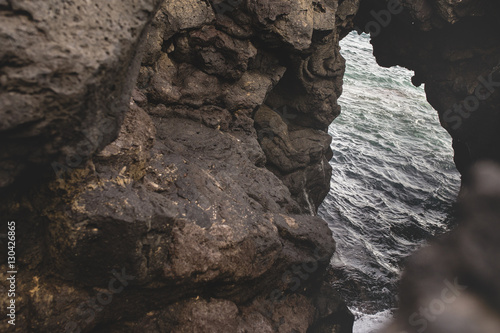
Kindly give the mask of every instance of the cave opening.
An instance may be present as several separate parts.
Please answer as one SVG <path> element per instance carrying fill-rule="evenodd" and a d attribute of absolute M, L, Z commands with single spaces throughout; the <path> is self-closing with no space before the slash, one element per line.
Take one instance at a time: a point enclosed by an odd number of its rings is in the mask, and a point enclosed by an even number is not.
<path fill-rule="evenodd" d="M 352 332 L 353 317 L 343 300 L 358 316 L 355 333 L 362 333 L 358 319 L 365 319 L 366 329 L 373 333 L 375 320 L 391 316 L 402 264 L 426 240 L 449 229 L 448 219 L 459 185 L 448 137 L 437 121 L 437 109 L 443 126 L 452 135 L 456 166 L 463 176 L 476 161 L 487 159 L 500 162 L 500 55 L 500 1 L 400 0 L 402 6 L 395 8 L 396 0 L 324 0 L 312 1 L 231 0 L 125 1 L 104 8 L 82 1 L 67 2 L 60 11 L 55 0 L 35 3 L 15 0 L 0 6 L 1 25 L 0 82 L 0 214 L 8 219 L 0 233 L 1 242 L 18 241 L 0 259 L 3 272 L 20 268 L 10 312 L 21 331 L 81 330 L 87 332 Z M 500 332 L 499 244 L 500 170 L 486 170 L 476 194 L 458 228 L 409 260 L 401 281 L 400 307 L 390 332 L 425 331 L 429 333 Z M 470 289 L 446 309 L 441 298 L 452 280 Z M 410 320 L 415 312 L 438 304 L 436 320 Z M 372 32 L 372 49 L 367 35 L 346 35 L 353 30 Z M 341 38 L 348 69 L 343 83 L 345 60 L 338 49 Z M 2 321 L 0 331 L 6 331 L 9 324 Z M 412 74 L 396 64 L 416 71 Z"/>
<path fill-rule="evenodd" d="M 354 330 L 359 333 L 374 327 L 374 322 L 391 315 L 391 310 L 397 306 L 397 284 L 406 258 L 428 240 L 449 230 L 452 222 L 453 204 L 460 187 L 460 177 L 453 162 L 453 153 L 450 135 L 440 126 L 438 114 L 427 101 L 423 87 L 416 87 L 411 83 L 412 72 L 402 67 L 385 68 L 378 65 L 374 57 L 369 35 L 352 32 L 341 41 L 341 53 L 346 60 L 343 94 L 339 100 L 343 113 L 329 126 L 329 133 L 333 138 L 332 145 L 333 157 L 330 163 L 333 169 L 330 192 L 319 210 L 319 215 L 328 222 L 337 243 L 337 251 L 332 260 L 335 278 L 335 287 L 349 302 L 360 323 Z"/>

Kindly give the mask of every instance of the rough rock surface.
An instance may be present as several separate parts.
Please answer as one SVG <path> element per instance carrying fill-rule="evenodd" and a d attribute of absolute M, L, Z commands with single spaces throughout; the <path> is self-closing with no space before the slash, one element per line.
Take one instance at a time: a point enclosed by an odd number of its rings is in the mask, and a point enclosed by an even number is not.
<path fill-rule="evenodd" d="M 146 29 L 154 15 L 161 0 L 120 1 L 114 0 L 103 2 L 90 1 L 22 0 L 0 0 L 0 147 L 0 189 L 34 174 L 40 175 L 53 164 L 58 171 L 64 166 L 78 166 L 96 151 L 103 148 L 115 139 L 124 117 L 140 62 L 141 48 Z"/>
<path fill-rule="evenodd" d="M 155 6 L 148 10 L 125 3 L 120 7 L 144 18 L 143 25 L 128 28 L 120 21 L 130 19 L 112 6 L 104 9 L 92 4 L 59 12 L 65 19 L 51 21 L 54 37 L 93 32 L 96 17 L 109 15 L 105 27 L 114 27 L 126 36 L 116 36 L 107 30 L 74 46 L 63 39 L 56 42 L 70 48 L 67 58 L 46 52 L 43 39 L 32 47 L 41 51 L 32 54 L 33 84 L 12 80 L 14 71 L 24 69 L 6 60 L 7 81 L 29 97 L 23 100 L 12 95 L 2 96 L 2 112 L 22 117 L 11 110 L 35 95 L 34 86 L 51 95 L 53 103 L 70 103 L 56 107 L 41 98 L 26 114 L 38 110 L 46 114 L 42 129 L 64 131 L 35 144 L 26 140 L 33 132 L 21 132 L 14 118 L 1 123 L 28 148 L 39 153 L 36 162 L 26 150 L 2 150 L 3 156 L 37 166 L 58 162 L 56 169 L 29 183 L 20 178 L 4 192 L 0 212 L 17 223 L 17 256 L 19 265 L 17 331 L 112 332 L 351 332 L 353 317 L 322 277 L 336 246 L 325 221 L 313 215 L 329 189 L 331 150 L 327 127 L 340 111 L 336 101 L 341 89 L 344 61 L 338 52 L 339 26 L 354 15 L 336 21 L 337 1 L 241 1 L 215 2 L 187 0 L 162 2 L 147 33 L 136 89 L 130 90 L 135 70 L 132 59 L 140 45 L 131 43 L 132 37 L 141 35 Z M 46 81 L 36 73 L 45 69 L 49 78 L 65 76 L 55 67 L 47 68 L 43 60 L 56 61 L 75 77 L 76 82 L 43 88 Z M 65 20 L 73 21 L 72 13 L 88 6 L 95 8 L 81 25 L 65 29 Z M 81 139 L 94 143 L 76 163 L 59 158 L 78 148 Z M 1 8 L 11 20 L 24 20 L 24 13 L 11 3 Z M 42 9 L 28 24 L 45 24 Z M 6 173 L 4 186 L 15 180 L 17 173 Z M 107 116 L 115 121 L 111 129 L 102 127 Z M 14 147 L 19 144 L 8 135 L 5 140 Z M 110 39 L 100 44 L 95 41 L 100 36 Z M 8 329 L 6 321 L 0 322 L 0 330 Z M 1 307 L 7 306 L 7 298 L 1 298 Z M 24 5 L 31 10 L 40 4 Z M 2 281 L 3 295 L 8 285 Z M 14 37 L 20 28 L 11 32 Z"/>
<path fill-rule="evenodd" d="M 383 0 L 259 0 L 97 1 L 40 1 L 0 0 L 0 144 L 0 215 L 16 222 L 16 253 L 18 270 L 15 332 L 59 332 L 351 332 L 353 317 L 323 278 L 335 245 L 325 221 L 313 215 L 329 189 L 331 150 L 327 127 L 341 111 L 336 101 L 342 91 L 344 60 L 339 53 L 338 41 L 350 31 L 373 21 L 372 10 L 381 11 L 389 6 Z M 401 65 L 415 70 L 414 84 L 426 82 L 427 95 L 454 139 L 457 165 L 464 175 L 473 162 L 486 157 L 499 161 L 497 65 L 498 61 L 498 4 L 493 1 L 404 1 L 404 11 L 394 16 L 373 39 L 377 59 L 383 66 Z M 476 110 L 465 113 L 457 109 L 460 119 L 446 110 L 476 91 L 480 75 L 495 82 L 477 92 L 485 97 Z M 7 295 L 6 256 L 0 253 L 0 294 Z M 409 295 L 402 311 L 410 311 L 420 298 Z M 479 274 L 468 277 L 488 282 L 493 277 Z M 450 249 L 460 248 L 462 243 L 451 236 Z M 494 311 L 496 304 L 481 299 L 482 305 Z M 13 329 L 1 320 L 0 331 Z M 0 307 L 5 308 L 9 299 L 1 296 Z M 490 252 L 479 251 L 488 264 Z M 428 264 L 434 268 L 441 260 L 437 258 Z"/>

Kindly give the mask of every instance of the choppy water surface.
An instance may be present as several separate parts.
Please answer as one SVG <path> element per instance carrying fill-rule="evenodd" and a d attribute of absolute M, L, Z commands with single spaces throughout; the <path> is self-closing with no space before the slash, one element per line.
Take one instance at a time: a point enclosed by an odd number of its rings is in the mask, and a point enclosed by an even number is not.
<path fill-rule="evenodd" d="M 412 72 L 400 67 L 387 69 L 378 66 L 373 56 L 369 36 L 352 33 L 341 42 L 343 56 L 347 59 L 347 69 L 344 81 L 344 92 L 339 102 L 342 106 L 342 113 L 330 127 L 330 133 L 333 137 L 332 148 L 335 154 L 330 164 L 334 167 L 330 193 L 320 209 L 320 215 L 327 220 L 337 242 L 337 253 L 332 261 L 338 280 L 336 287 L 345 297 L 358 318 L 355 327 L 355 333 L 370 333 L 390 314 L 390 309 L 396 305 L 396 286 L 404 259 L 431 237 L 449 230 L 449 215 L 460 184 L 459 176 L 453 163 L 453 154 L 450 137 L 439 124 L 437 113 L 427 102 L 422 88 L 413 87 L 410 80 Z"/>

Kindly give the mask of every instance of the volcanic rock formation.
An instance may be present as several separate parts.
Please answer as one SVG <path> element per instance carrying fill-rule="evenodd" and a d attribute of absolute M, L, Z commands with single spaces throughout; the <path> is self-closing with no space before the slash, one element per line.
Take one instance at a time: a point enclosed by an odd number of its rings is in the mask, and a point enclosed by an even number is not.
<path fill-rule="evenodd" d="M 327 225 L 315 213 L 329 189 L 331 170 L 328 161 L 332 155 L 327 128 L 340 112 L 337 100 L 341 92 L 345 62 L 339 53 L 339 40 L 356 27 L 364 27 L 389 5 L 385 1 L 333 0 L 301 1 L 273 0 L 220 0 L 53 1 L 0 0 L 0 215 L 16 223 L 17 296 L 15 329 L 1 320 L 0 330 L 24 332 L 351 332 L 353 317 L 323 277 L 336 246 Z M 483 80 L 495 81 L 500 43 L 496 35 L 499 9 L 494 1 L 403 1 L 404 9 L 372 37 L 378 62 L 383 66 L 401 65 L 415 70 L 414 83 L 425 83 L 429 100 L 440 113 L 444 125 L 454 137 L 457 165 L 464 174 L 474 161 L 484 158 L 498 159 L 498 90 L 496 84 L 476 89 Z M 477 91 L 482 99 L 476 110 L 452 115 L 447 109 Z M 8 294 L 6 251 L 0 253 L 1 295 Z M 9 300 L 3 295 L 0 304 L 5 309 Z"/>
<path fill-rule="evenodd" d="M 163 2 L 156 11 L 157 2 L 94 4 L 73 2 L 57 7 L 55 2 L 10 1 L 0 7 L 6 19 L 1 36 L 10 47 L 2 51 L 2 145 L 2 215 L 16 222 L 18 275 L 16 331 L 170 332 L 305 332 L 309 330 L 349 332 L 354 318 L 322 277 L 336 246 L 326 223 L 314 214 L 329 189 L 331 148 L 326 128 L 340 111 L 336 101 L 341 90 L 344 61 L 338 52 L 339 28 L 352 14 L 337 20 L 336 13 L 346 12 L 334 2 L 234 1 L 223 3 L 189 0 Z M 141 40 L 154 12 L 155 16 L 142 47 Z M 142 53 L 142 66 L 137 66 L 138 53 Z M 9 329 L 7 322 L 0 323 L 2 330 Z M 131 91 L 138 72 L 137 87 Z M 34 37 L 23 39 L 23 32 Z"/>

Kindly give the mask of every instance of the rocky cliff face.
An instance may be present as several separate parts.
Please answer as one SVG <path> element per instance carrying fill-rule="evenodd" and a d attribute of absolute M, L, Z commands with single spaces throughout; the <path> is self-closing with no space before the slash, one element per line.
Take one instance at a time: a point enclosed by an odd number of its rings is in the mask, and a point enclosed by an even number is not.
<path fill-rule="evenodd" d="M 0 175 L 1 215 L 16 222 L 17 306 L 16 331 L 67 332 L 351 332 L 352 316 L 323 278 L 336 245 L 325 222 L 314 215 L 328 190 L 331 172 L 328 162 L 332 154 L 326 129 L 340 112 L 337 99 L 341 93 L 344 62 L 337 42 L 356 26 L 367 27 L 374 8 L 377 12 L 391 5 L 381 1 L 355 0 L 286 1 L 248 0 L 110 1 L 106 2 L 0 1 L 0 41 L 3 46 L 0 52 Z M 476 90 L 473 78 L 493 73 L 499 44 L 491 32 L 496 27 L 493 1 L 427 4 L 407 1 L 403 10 L 390 7 L 397 14 L 373 39 L 377 60 L 383 65 L 402 65 L 416 70 L 415 83 L 425 82 L 428 95 L 455 139 L 458 166 L 463 171 L 477 159 L 496 156 L 497 92 L 493 91 L 474 114 L 462 115 L 460 126 L 454 129 L 446 109 Z M 7 272 L 7 259 L 2 252 L 1 272 Z M 9 286 L 2 275 L 1 291 L 4 296 Z M 469 30 L 478 31 L 479 38 L 469 37 Z M 9 300 L 2 296 L 0 304 L 5 308 Z M 1 330 L 13 329 L 2 320 Z M 489 86 L 477 91 L 485 97 Z"/>
<path fill-rule="evenodd" d="M 2 56 L 2 100 L 4 153 L 2 214 L 17 223 L 19 269 L 17 331 L 116 332 L 263 332 L 350 331 L 353 317 L 322 278 L 336 246 L 325 222 L 313 215 L 329 189 L 331 149 L 326 129 L 339 112 L 337 98 L 341 91 L 344 62 L 338 51 L 339 27 L 348 24 L 356 9 L 349 3 L 339 8 L 337 2 L 240 1 L 214 2 L 188 0 L 162 3 L 158 10 L 155 2 L 79 6 L 76 2 L 64 7 L 12 1 L 2 6 L 2 14 L 9 19 L 3 38 L 12 40 Z M 21 53 L 31 42 L 17 37 L 27 26 L 38 34 L 31 45 L 33 52 Z M 145 45 L 139 46 L 146 27 L 151 22 Z M 142 66 L 137 67 L 137 49 L 142 51 Z M 129 98 L 138 71 L 137 86 Z M 52 163 L 53 172 L 45 172 Z M 10 327 L 2 321 L 2 330 Z"/>

